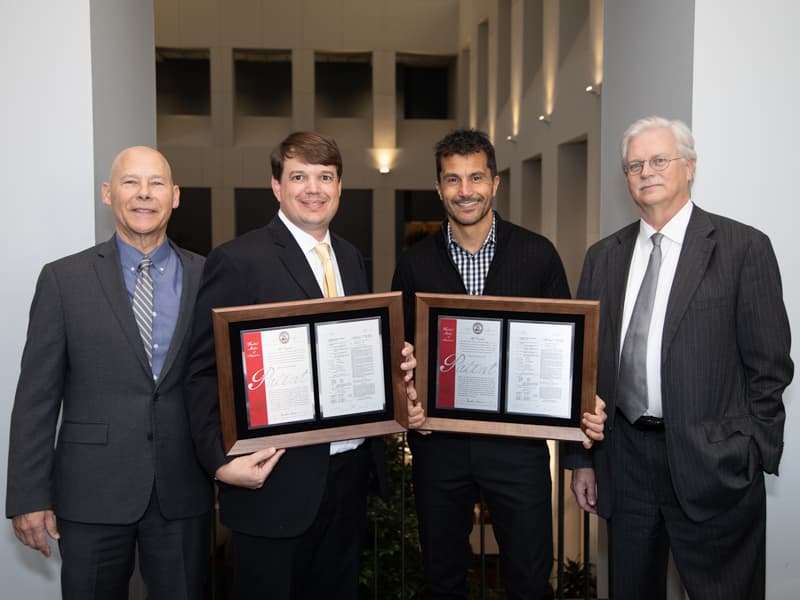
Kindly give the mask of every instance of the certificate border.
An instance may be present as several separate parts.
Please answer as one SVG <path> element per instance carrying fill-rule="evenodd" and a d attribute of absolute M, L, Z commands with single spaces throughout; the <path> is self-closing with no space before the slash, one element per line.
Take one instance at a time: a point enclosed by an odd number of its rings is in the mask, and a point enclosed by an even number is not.
<path fill-rule="evenodd" d="M 221 426 L 224 451 L 229 456 L 250 453 L 266 447 L 285 448 L 402 432 L 407 428 L 408 418 L 403 375 L 399 368 L 402 359 L 403 335 L 402 295 L 399 291 L 379 294 L 369 294 L 244 306 L 217 308 L 212 309 L 216 354 Z M 317 322 L 331 320 L 327 316 L 378 310 L 388 314 L 390 389 L 386 396 L 385 410 L 372 413 L 327 418 L 291 424 L 292 433 L 277 433 L 253 436 L 251 431 L 243 430 L 237 416 L 237 406 L 245 401 L 243 391 L 235 385 L 234 369 L 242 370 L 241 345 L 238 333 L 233 336 L 230 332 L 246 322 L 248 329 L 272 327 L 274 322 L 290 320 L 311 325 Z M 312 348 L 312 358 L 316 356 L 316 350 Z M 352 423 L 353 419 L 366 422 Z M 384 373 L 387 370 L 384 356 Z"/>
<path fill-rule="evenodd" d="M 422 293 L 417 292 L 416 298 L 415 351 L 418 363 L 416 374 L 416 388 L 427 417 L 424 427 L 434 431 L 442 431 L 550 439 L 581 442 L 588 438 L 579 426 L 582 413 L 594 411 L 597 368 L 597 355 L 599 328 L 599 302 L 594 301 L 459 295 Z M 576 321 L 583 320 L 583 349 L 573 348 L 573 364 L 581 363 L 580 372 L 576 369 L 573 374 L 580 388 L 580 414 L 567 419 L 526 415 L 522 424 L 519 414 L 508 414 L 509 420 L 475 418 L 481 414 L 473 411 L 466 415 L 456 409 L 447 409 L 448 414 L 452 411 L 452 416 L 441 417 L 442 409 L 435 409 L 435 402 L 431 400 L 434 415 L 429 410 L 430 381 L 435 381 L 435 372 L 431 373 L 431 354 L 436 352 L 435 341 L 432 349 L 429 338 L 431 322 L 431 311 L 448 310 L 457 311 L 471 318 L 480 318 L 486 311 L 517 318 L 517 313 L 551 314 L 559 320 L 568 320 L 573 315 Z M 505 398 L 499 403 L 505 408 Z"/>

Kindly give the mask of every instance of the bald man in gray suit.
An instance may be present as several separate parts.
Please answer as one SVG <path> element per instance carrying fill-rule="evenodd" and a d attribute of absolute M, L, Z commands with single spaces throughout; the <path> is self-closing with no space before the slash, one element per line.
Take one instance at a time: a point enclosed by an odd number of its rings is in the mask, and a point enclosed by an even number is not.
<path fill-rule="evenodd" d="M 185 600 L 201 598 L 210 544 L 211 481 L 196 460 L 183 399 L 183 383 L 190 326 L 204 259 L 173 245 L 166 237 L 167 223 L 180 198 L 166 159 L 152 148 L 136 147 L 123 151 L 115 160 L 109 181 L 103 185 L 103 201 L 114 213 L 117 234 L 104 243 L 46 265 L 41 272 L 31 308 L 29 327 L 11 421 L 6 511 L 19 541 L 50 557 L 49 537 L 58 540 L 62 561 L 62 591 L 64 599 L 126 598 L 137 544 L 142 574 L 151 600 Z M 147 264 L 152 292 L 152 321 L 147 338 L 137 324 L 133 307 L 140 264 Z"/>

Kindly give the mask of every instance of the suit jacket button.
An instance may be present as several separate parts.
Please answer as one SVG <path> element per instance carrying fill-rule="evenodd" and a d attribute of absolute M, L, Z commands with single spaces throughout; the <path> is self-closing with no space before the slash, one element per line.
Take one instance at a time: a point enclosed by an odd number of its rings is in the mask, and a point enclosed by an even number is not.
<path fill-rule="evenodd" d="M 153 439 L 153 435 L 152 433 L 148 433 L 147 435 L 147 439 L 148 441 L 152 441 Z"/>

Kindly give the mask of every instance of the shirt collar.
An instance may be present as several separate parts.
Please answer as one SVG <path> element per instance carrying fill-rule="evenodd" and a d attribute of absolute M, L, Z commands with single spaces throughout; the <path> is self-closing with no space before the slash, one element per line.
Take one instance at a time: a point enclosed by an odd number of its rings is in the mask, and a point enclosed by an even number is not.
<path fill-rule="evenodd" d="M 330 231 L 326 230 L 323 240 L 318 240 L 306 232 L 290 221 L 283 211 L 279 209 L 278 216 L 287 228 L 292 236 L 300 247 L 303 253 L 306 254 L 312 250 L 316 246 L 320 243 L 326 243 L 331 247 Z"/>
<path fill-rule="evenodd" d="M 694 205 L 690 199 L 660 230 L 664 237 L 678 245 L 682 245 Z M 650 225 L 640 218 L 640 228 L 637 243 L 641 244 L 645 244 L 649 243 L 650 237 L 657 231 Z"/>
<path fill-rule="evenodd" d="M 493 218 L 492 225 L 486 239 L 475 254 L 479 253 L 487 247 L 487 245 L 496 245 L 496 215 L 493 211 Z M 446 235 L 448 247 L 452 248 L 454 245 L 465 252 L 469 252 L 463 248 L 453 236 L 451 226 L 449 220 L 447 220 Z"/>
<path fill-rule="evenodd" d="M 120 257 L 120 263 L 124 269 L 132 269 L 136 270 L 141 260 L 146 255 L 121 239 L 119 235 L 115 234 L 115 240 Z M 172 249 L 169 243 L 167 238 L 154 250 L 147 255 L 151 258 L 153 265 L 159 273 L 164 272 L 165 269 L 172 253 Z"/>

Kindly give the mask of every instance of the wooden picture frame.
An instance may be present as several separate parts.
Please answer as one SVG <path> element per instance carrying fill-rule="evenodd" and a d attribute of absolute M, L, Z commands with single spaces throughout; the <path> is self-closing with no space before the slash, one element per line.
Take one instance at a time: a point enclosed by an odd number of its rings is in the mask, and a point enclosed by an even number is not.
<path fill-rule="evenodd" d="M 216 351 L 221 424 L 224 450 L 229 455 L 247 454 L 266 447 L 285 448 L 403 432 L 408 420 L 404 381 L 400 366 L 404 341 L 401 293 L 394 292 L 212 309 Z M 325 398 L 320 398 L 320 391 L 325 391 Z"/>
<path fill-rule="evenodd" d="M 416 293 L 415 353 L 417 358 L 416 387 L 427 417 L 424 427 L 429 430 L 551 439 L 580 442 L 588 439 L 579 426 L 583 412 L 594 412 L 599 324 L 599 301 L 589 301 Z"/>

